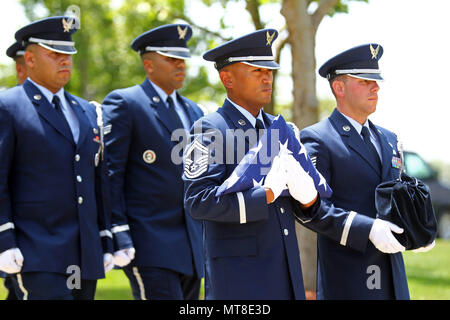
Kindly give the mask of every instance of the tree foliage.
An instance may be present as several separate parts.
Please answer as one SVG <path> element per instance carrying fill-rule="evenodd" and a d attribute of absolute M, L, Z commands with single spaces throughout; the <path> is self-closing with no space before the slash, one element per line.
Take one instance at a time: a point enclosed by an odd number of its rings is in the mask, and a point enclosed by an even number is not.
<path fill-rule="evenodd" d="M 190 22 L 183 19 L 185 15 L 185 0 L 129 0 L 123 1 L 101 0 L 20 0 L 28 20 L 33 21 L 47 17 L 66 14 L 68 9 L 73 8 L 79 11 L 81 24 L 80 29 L 73 36 L 78 53 L 73 56 L 73 71 L 71 79 L 65 88 L 70 92 L 90 100 L 94 99 L 100 101 L 112 90 L 131 86 L 142 82 L 146 77 L 139 55 L 129 47 L 135 37 L 152 28 L 165 24 L 180 22 Z M 210 83 L 206 69 L 202 66 L 190 65 L 188 60 L 188 71 L 186 81 L 180 92 L 196 102 L 213 101 L 217 104 L 221 104 L 225 95 L 223 88 L 216 83 Z M 210 44 L 214 43 L 215 36 L 204 30 L 195 30 L 193 36 L 188 44 L 191 49 L 193 55 L 200 55 Z M 14 69 L 11 65 L 4 66 L 0 65 L 1 74 L 0 81 L 0 86 L 10 87 L 16 84 Z"/>

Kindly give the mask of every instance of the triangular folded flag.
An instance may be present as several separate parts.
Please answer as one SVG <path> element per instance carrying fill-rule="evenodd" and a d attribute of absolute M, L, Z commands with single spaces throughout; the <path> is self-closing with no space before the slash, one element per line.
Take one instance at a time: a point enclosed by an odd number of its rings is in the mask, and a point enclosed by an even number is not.
<path fill-rule="evenodd" d="M 293 157 L 297 160 L 305 171 L 310 175 L 314 182 L 316 189 L 322 198 L 330 198 L 332 191 L 325 179 L 316 169 L 308 155 L 306 149 L 296 137 L 293 131 L 285 121 L 281 115 L 278 115 L 256 144 L 256 145 L 249 150 L 229 177 L 222 184 L 216 192 L 216 196 L 248 190 L 258 185 L 263 185 L 265 178 L 271 167 L 273 159 L 281 152 L 287 152 L 292 153 Z M 285 197 L 289 195 L 287 188 L 281 195 Z"/>

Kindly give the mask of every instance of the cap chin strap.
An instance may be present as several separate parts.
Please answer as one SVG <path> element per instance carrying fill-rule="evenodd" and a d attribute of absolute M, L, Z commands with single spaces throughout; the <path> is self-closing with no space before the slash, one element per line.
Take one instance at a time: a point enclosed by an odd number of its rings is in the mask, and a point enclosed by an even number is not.
<path fill-rule="evenodd" d="M 72 55 L 77 53 L 77 50 L 73 51 L 73 52 L 71 51 L 69 52 L 57 49 L 54 48 L 46 45 L 42 43 L 36 43 L 40 46 L 54 52 L 65 54 Z"/>
<path fill-rule="evenodd" d="M 341 74 L 352 74 L 356 73 L 373 74 L 379 74 L 382 72 L 378 69 L 344 69 L 340 70 L 335 70 L 335 72 L 334 73 L 338 75 Z"/>
<path fill-rule="evenodd" d="M 260 68 L 264 69 L 275 70 L 280 68 L 280 66 L 273 67 L 269 66 L 263 66 L 259 65 L 249 62 L 242 61 L 242 63 L 253 67 Z"/>
<path fill-rule="evenodd" d="M 64 46 L 74 46 L 76 42 L 70 41 L 53 40 L 34 38 L 35 37 L 30 37 L 28 40 L 28 42 L 36 43 L 41 44 L 53 45 Z"/>
<path fill-rule="evenodd" d="M 377 79 L 373 78 L 366 77 L 356 74 L 347 74 L 348 76 L 359 79 L 371 81 L 383 81 L 385 80 L 381 78 L 381 77 L 380 75 L 380 79 L 376 78 Z"/>
<path fill-rule="evenodd" d="M 188 48 L 180 47 L 161 47 L 147 46 L 146 48 L 145 46 L 145 51 L 165 51 L 182 52 L 190 52 Z"/>
<path fill-rule="evenodd" d="M 227 59 L 229 63 L 235 62 L 254 61 L 273 61 L 275 57 L 271 56 L 246 56 L 244 57 L 230 57 Z"/>
<path fill-rule="evenodd" d="M 214 65 L 217 70 L 219 70 L 226 66 L 237 62 L 241 62 L 252 66 L 256 66 L 250 63 L 252 61 L 274 61 L 274 57 L 272 56 L 245 56 L 243 57 L 230 57 L 226 59 L 218 61 L 215 62 Z"/>

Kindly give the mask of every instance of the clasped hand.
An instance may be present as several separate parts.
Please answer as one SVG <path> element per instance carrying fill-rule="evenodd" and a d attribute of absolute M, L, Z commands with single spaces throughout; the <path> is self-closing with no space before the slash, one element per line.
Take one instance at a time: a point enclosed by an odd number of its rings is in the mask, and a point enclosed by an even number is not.
<path fill-rule="evenodd" d="M 274 159 L 270 170 L 265 179 L 263 187 L 272 190 L 274 197 L 273 202 L 278 198 L 284 189 L 288 189 L 292 197 L 304 205 L 312 202 L 317 196 L 317 191 L 313 181 L 307 172 L 303 169 L 299 163 L 291 154 L 285 153 L 281 153 L 274 158 Z"/>

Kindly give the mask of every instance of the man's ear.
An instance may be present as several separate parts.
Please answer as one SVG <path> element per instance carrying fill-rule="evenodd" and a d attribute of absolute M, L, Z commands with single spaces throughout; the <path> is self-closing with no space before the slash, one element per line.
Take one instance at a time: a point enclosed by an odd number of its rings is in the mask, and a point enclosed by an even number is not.
<path fill-rule="evenodd" d="M 341 80 L 335 80 L 334 82 L 333 80 L 332 87 L 336 97 L 342 97 L 345 93 L 345 82 Z"/>
<path fill-rule="evenodd" d="M 143 59 L 143 62 L 144 68 L 147 74 L 152 74 L 154 71 L 154 64 L 152 60 L 148 59 Z"/>
<path fill-rule="evenodd" d="M 33 68 L 34 66 L 35 59 L 34 54 L 34 52 L 33 52 L 29 50 L 25 51 L 24 57 L 25 63 L 28 68 Z"/>
<path fill-rule="evenodd" d="M 223 84 L 226 89 L 230 89 L 233 88 L 233 78 L 231 72 L 227 69 L 223 69 L 219 71 L 219 75 L 221 80 Z"/>

